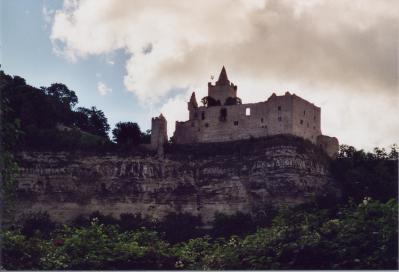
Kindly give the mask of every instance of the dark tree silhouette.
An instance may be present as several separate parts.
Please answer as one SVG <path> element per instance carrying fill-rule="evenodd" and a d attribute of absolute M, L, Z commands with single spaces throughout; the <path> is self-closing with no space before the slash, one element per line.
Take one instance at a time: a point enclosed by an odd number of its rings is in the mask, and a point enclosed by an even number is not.
<path fill-rule="evenodd" d="M 235 105 L 242 104 L 242 100 L 238 97 L 228 97 L 225 102 L 224 105 Z"/>
<path fill-rule="evenodd" d="M 122 145 L 135 146 L 141 143 L 142 135 L 142 133 L 138 124 L 137 123 L 129 122 L 118 122 L 112 132 L 113 136 L 113 140 L 119 145 Z"/>
<path fill-rule="evenodd" d="M 202 97 L 201 102 L 202 102 L 204 106 L 208 107 L 215 106 L 220 106 L 221 104 L 222 103 L 218 100 L 216 100 L 210 96 L 207 96 L 203 98 Z"/>
<path fill-rule="evenodd" d="M 106 138 L 108 138 L 108 132 L 110 129 L 107 119 L 104 114 L 103 111 L 99 110 L 95 107 L 88 108 L 80 107 L 77 110 L 78 114 L 77 116 L 76 125 L 83 130 L 92 134 Z"/>
<path fill-rule="evenodd" d="M 341 145 L 337 160 L 332 161 L 332 172 L 336 179 L 342 187 L 343 196 L 346 198 L 352 198 L 356 201 L 360 201 L 365 197 L 371 197 L 379 200 L 386 201 L 392 198 L 396 198 L 398 190 L 397 183 L 398 178 L 397 159 L 398 161 L 397 145 L 393 145 L 389 154 L 383 149 L 375 148 L 373 153 L 356 150 L 353 146 Z"/>
<path fill-rule="evenodd" d="M 78 149 L 82 150 L 108 148 L 112 146 L 108 137 L 109 126 L 103 112 L 94 108 L 81 108 L 75 111 L 73 108 L 78 101 L 76 94 L 65 85 L 60 83 L 53 84 L 49 87 L 42 87 L 39 89 L 26 84 L 25 79 L 17 76 L 11 77 L 0 70 L 0 79 L 1 95 L 3 103 L 1 120 L 3 124 L 11 124 L 19 130 L 18 137 L 11 136 L 13 140 L 7 136 L 3 128 L 2 134 L 8 142 L 13 142 L 13 148 L 21 150 L 27 149 L 64 150 Z M 8 110 L 4 111 L 6 105 Z"/>
<path fill-rule="evenodd" d="M 56 97 L 59 101 L 67 105 L 71 108 L 73 108 L 78 102 L 78 98 L 73 90 L 71 90 L 65 85 L 61 83 L 54 83 L 49 87 L 41 87 L 41 88 L 45 93 L 45 94 Z"/>

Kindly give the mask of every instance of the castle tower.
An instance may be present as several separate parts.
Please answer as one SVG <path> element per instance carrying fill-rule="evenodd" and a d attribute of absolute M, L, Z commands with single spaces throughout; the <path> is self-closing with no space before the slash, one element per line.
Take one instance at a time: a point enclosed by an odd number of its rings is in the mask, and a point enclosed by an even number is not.
<path fill-rule="evenodd" d="M 157 151 L 163 150 L 163 145 L 168 142 L 167 131 L 167 122 L 163 115 L 162 116 L 162 112 L 159 117 L 152 118 L 152 123 L 151 130 L 152 128 L 151 135 L 151 148 L 154 150 L 159 150 Z"/>
<path fill-rule="evenodd" d="M 214 86 L 213 84 L 209 82 L 208 85 L 208 95 L 217 101 L 220 101 L 220 105 L 224 105 L 226 101 L 226 99 L 230 97 L 235 98 L 237 97 L 237 86 L 232 83 L 229 81 L 225 67 L 223 66 L 218 79 Z"/>
<path fill-rule="evenodd" d="M 198 106 L 196 99 L 195 92 L 193 92 L 191 96 L 190 101 L 188 103 L 189 116 L 189 120 L 190 120 L 194 119 L 195 109 L 199 107 Z"/>

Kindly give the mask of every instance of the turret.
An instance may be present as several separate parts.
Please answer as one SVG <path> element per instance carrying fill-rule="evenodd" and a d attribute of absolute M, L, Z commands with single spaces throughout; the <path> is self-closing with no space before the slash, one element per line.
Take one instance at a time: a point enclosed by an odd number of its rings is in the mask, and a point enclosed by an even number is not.
<path fill-rule="evenodd" d="M 159 117 L 152 118 L 151 135 L 151 147 L 153 150 L 157 150 L 161 153 L 163 153 L 159 151 L 163 151 L 163 145 L 168 142 L 167 131 L 167 122 L 165 118 L 161 113 Z"/>
<path fill-rule="evenodd" d="M 226 101 L 226 99 L 230 97 L 235 98 L 237 97 L 237 86 L 232 83 L 229 81 L 225 67 L 223 66 L 218 79 L 215 84 L 215 85 L 208 83 L 208 95 L 217 101 L 220 101 L 220 105 L 224 105 Z"/>
<path fill-rule="evenodd" d="M 199 108 L 198 107 L 198 105 L 196 99 L 195 92 L 193 92 L 191 96 L 190 101 L 186 104 L 188 104 L 189 116 L 189 120 L 195 119 L 194 118 L 195 113 L 195 109 Z"/>

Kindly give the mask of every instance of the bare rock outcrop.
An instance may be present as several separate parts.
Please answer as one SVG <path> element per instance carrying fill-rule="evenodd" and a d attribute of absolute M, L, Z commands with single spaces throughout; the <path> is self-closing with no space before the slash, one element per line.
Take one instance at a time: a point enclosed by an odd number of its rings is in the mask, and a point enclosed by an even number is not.
<path fill-rule="evenodd" d="M 17 178 L 18 185 L 16 207 L 18 214 L 40 211 L 47 211 L 53 219 L 63 222 L 71 221 L 79 215 L 87 215 L 95 211 L 117 217 L 122 213 L 139 213 L 160 219 L 170 212 L 186 212 L 196 215 L 200 215 L 205 222 L 212 220 L 216 212 L 231 214 L 239 211 L 247 213 L 262 205 L 283 203 L 292 204 L 302 203 L 315 195 L 324 194 L 335 187 L 329 171 L 330 158 L 317 147 L 301 139 L 281 136 L 273 139 L 269 138 L 228 143 L 204 144 L 193 146 L 167 146 L 164 157 L 154 156 L 123 156 L 115 154 L 101 154 L 26 152 L 16 155 L 19 167 Z"/>

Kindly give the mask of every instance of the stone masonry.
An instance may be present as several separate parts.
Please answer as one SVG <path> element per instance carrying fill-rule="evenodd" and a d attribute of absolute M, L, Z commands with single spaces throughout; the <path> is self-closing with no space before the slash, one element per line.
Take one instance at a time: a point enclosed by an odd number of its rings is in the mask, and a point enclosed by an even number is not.
<path fill-rule="evenodd" d="M 237 100 L 237 86 L 229 81 L 224 66 L 215 85 L 208 83 L 208 96 L 218 103 L 216 105 L 198 106 L 194 92 L 188 104 L 189 116 L 189 120 L 181 122 L 176 122 L 176 129 L 173 137 L 173 141 L 178 144 L 204 143 L 207 142 L 224 142 L 244 139 L 257 138 L 275 135 L 286 134 L 298 136 L 311 141 L 313 143 L 322 147 L 330 156 L 334 156 L 338 151 L 338 139 L 322 135 L 321 128 L 321 109 L 313 104 L 305 100 L 294 94 L 286 92 L 285 95 L 279 96 L 274 93 L 264 102 L 244 104 L 237 103 L 229 106 L 228 99 Z"/>

